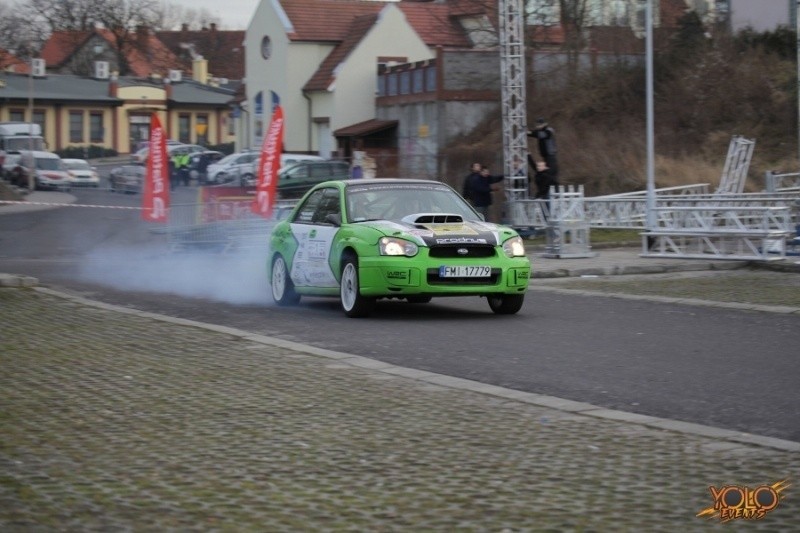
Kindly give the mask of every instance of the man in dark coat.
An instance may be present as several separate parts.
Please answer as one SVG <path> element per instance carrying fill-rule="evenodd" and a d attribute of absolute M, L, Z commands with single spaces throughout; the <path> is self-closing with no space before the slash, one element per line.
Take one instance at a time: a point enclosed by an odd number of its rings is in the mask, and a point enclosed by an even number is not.
<path fill-rule="evenodd" d="M 527 136 L 534 137 L 538 140 L 538 148 L 540 155 L 545 161 L 551 172 L 556 176 L 558 175 L 557 148 L 554 129 L 548 124 L 544 118 L 538 118 L 536 122 L 536 127 L 532 130 L 528 130 Z"/>
<path fill-rule="evenodd" d="M 489 221 L 489 208 L 492 203 L 492 185 L 503 180 L 504 176 L 492 176 L 489 171 L 488 167 L 483 166 L 479 174 L 472 173 L 468 177 L 465 189 L 469 190 L 470 197 L 468 199 L 478 213 L 483 214 L 484 220 Z"/>
<path fill-rule="evenodd" d="M 535 199 L 549 199 L 550 186 L 558 187 L 559 183 L 557 178 L 554 174 L 545 161 L 536 161 L 536 170 L 534 176 L 534 181 L 536 188 Z"/>

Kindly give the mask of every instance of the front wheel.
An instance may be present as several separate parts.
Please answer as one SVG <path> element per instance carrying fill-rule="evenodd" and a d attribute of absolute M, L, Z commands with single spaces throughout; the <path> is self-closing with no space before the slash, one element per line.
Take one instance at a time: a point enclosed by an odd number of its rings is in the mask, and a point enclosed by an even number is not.
<path fill-rule="evenodd" d="M 494 295 L 486 297 L 490 307 L 495 314 L 499 314 L 508 315 L 517 313 L 522 307 L 524 300 L 524 295 Z"/>
<path fill-rule="evenodd" d="M 344 312 L 349 318 L 367 317 L 374 307 L 375 299 L 363 297 L 360 293 L 358 266 L 358 261 L 355 256 L 349 255 L 344 260 L 341 278 L 340 295 L 341 306 Z"/>
<path fill-rule="evenodd" d="M 294 286 L 290 278 L 287 266 L 282 256 L 277 256 L 273 262 L 271 280 L 272 295 L 275 302 L 281 306 L 292 305 L 298 303 L 300 299 L 300 295 L 295 292 Z"/>

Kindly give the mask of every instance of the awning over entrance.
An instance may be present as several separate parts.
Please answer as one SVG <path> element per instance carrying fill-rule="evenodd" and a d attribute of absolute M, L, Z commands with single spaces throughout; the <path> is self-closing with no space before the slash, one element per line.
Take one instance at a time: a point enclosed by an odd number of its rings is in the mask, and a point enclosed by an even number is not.
<path fill-rule="evenodd" d="M 396 127 L 398 124 L 398 120 L 387 120 L 372 119 L 345 127 L 334 131 L 334 137 L 360 137 Z"/>

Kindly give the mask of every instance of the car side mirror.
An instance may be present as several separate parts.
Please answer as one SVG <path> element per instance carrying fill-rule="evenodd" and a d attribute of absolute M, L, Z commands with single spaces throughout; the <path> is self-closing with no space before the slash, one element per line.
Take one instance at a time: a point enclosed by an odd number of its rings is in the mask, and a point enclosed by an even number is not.
<path fill-rule="evenodd" d="M 333 225 L 337 227 L 341 226 L 341 214 L 337 213 L 330 213 L 325 216 L 324 221 Z"/>

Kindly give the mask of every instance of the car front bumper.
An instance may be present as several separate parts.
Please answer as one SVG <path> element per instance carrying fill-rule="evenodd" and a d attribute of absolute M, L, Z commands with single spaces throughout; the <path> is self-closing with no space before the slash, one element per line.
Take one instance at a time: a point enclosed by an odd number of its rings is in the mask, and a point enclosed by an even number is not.
<path fill-rule="evenodd" d="M 420 295 L 429 296 L 454 296 L 504 294 L 521 294 L 527 290 L 530 278 L 531 268 L 529 260 L 523 257 L 488 261 L 475 260 L 465 261 L 456 261 L 429 259 L 414 262 L 413 258 L 395 257 L 359 257 L 359 271 L 360 293 L 365 296 L 386 297 L 395 296 L 399 297 Z M 439 266 L 469 265 L 487 265 L 491 267 L 491 276 L 483 278 L 444 278 L 439 276 Z"/>

